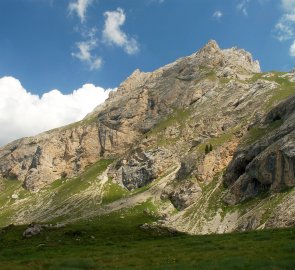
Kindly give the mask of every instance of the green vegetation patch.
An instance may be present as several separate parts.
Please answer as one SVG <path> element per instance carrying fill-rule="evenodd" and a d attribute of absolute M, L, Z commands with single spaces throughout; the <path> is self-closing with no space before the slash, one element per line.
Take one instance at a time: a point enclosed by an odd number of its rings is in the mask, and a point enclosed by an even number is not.
<path fill-rule="evenodd" d="M 119 184 L 115 183 L 114 184 L 112 180 L 109 180 L 104 187 L 103 193 L 102 204 L 108 204 L 122 198 L 127 196 L 130 192 L 126 189 L 120 186 Z"/>
<path fill-rule="evenodd" d="M 61 179 L 57 180 L 50 185 L 47 189 L 50 190 L 56 194 L 54 197 L 54 204 L 58 204 L 63 201 L 74 195 L 75 195 L 89 187 L 92 181 L 96 181 L 97 177 L 107 169 L 107 166 L 111 164 L 114 160 L 106 160 L 102 159 L 92 165 L 87 169 L 79 176 L 75 178 L 69 179 Z"/>
<path fill-rule="evenodd" d="M 177 109 L 165 119 L 161 121 L 150 131 L 144 136 L 146 136 L 150 137 L 155 136 L 157 137 L 157 146 L 163 146 L 172 145 L 172 144 L 177 142 L 181 136 L 181 132 L 183 129 L 191 114 L 191 110 L 189 109 Z M 180 131 L 178 136 L 174 138 L 167 138 L 165 135 L 165 130 L 170 127 L 172 127 L 174 126 Z"/>
<path fill-rule="evenodd" d="M 273 71 L 269 73 L 263 73 L 255 74 L 250 80 L 250 82 L 254 82 L 258 80 L 258 79 L 262 79 L 275 82 L 279 84 L 279 87 L 273 91 L 273 93 L 269 100 L 264 104 L 264 108 L 267 112 L 268 111 L 281 101 L 295 94 L 295 82 L 291 82 L 288 77 L 281 77 L 287 73 L 283 72 L 279 72 Z M 267 77 L 264 76 L 268 74 L 271 76 Z"/>
<path fill-rule="evenodd" d="M 268 125 L 268 126 L 263 128 L 259 127 L 254 127 L 251 129 L 249 131 L 244 137 L 242 141 L 242 144 L 247 145 L 253 143 L 257 141 L 269 133 L 275 130 L 280 127 L 283 123 L 283 120 L 276 120 Z"/>
<path fill-rule="evenodd" d="M 183 125 L 185 121 L 190 115 L 191 111 L 188 109 L 182 110 L 184 109 L 177 109 L 165 119 L 159 122 L 151 131 L 146 134 L 149 135 L 154 135 L 159 133 L 165 130 L 169 127 L 174 125 L 177 124 Z"/>
<path fill-rule="evenodd" d="M 234 128 L 233 128 L 217 137 L 208 139 L 203 143 L 199 145 L 197 149 L 199 153 L 205 153 L 206 147 L 206 146 L 210 145 L 212 146 L 212 150 L 217 148 L 227 142 L 230 142 L 235 136 L 235 132 L 240 128 L 238 127 Z"/>
<path fill-rule="evenodd" d="M 14 194 L 18 196 L 19 196 L 18 189 L 21 189 L 22 184 L 20 181 L 16 180 L 7 180 L 3 179 L 1 182 L 0 189 L 0 209 L 4 206 L 8 206 L 6 205 L 11 204 L 15 201 L 12 197 Z"/>
<path fill-rule="evenodd" d="M 36 216 L 37 220 L 47 220 L 51 218 L 56 221 L 60 221 L 71 220 L 91 211 L 96 210 L 100 203 L 100 199 L 99 196 L 94 197 L 87 195 L 89 193 L 88 189 L 93 189 L 94 195 L 99 186 L 100 181 L 96 178 L 106 170 L 107 166 L 113 162 L 113 160 L 100 160 L 86 169 L 80 176 L 70 179 L 60 179 L 55 181 L 42 189 L 37 193 L 31 193 L 23 188 L 21 181 L 11 180 L 3 180 L 1 185 L 2 191 L 0 194 L 0 226 L 4 226 L 12 223 L 19 213 L 23 213 L 29 220 L 34 220 Z M 12 198 L 13 194 L 19 195 L 17 199 Z"/>
<path fill-rule="evenodd" d="M 15 269 L 46 270 L 73 269 L 77 270 L 120 269 L 210 269 L 293 269 L 295 262 L 294 252 L 295 248 L 295 228 L 276 230 L 271 230 L 219 235 L 193 236 L 183 234 L 165 235 L 157 235 L 148 231 L 140 229 L 141 224 L 155 220 L 154 216 L 147 213 L 146 208 L 151 204 L 147 202 L 129 211 L 106 216 L 102 216 L 94 220 L 82 223 L 73 224 L 60 229 L 44 230 L 40 235 L 24 240 L 21 235 L 25 227 L 10 227 L 3 230 L 0 235 L 0 265 L 3 270 Z"/>

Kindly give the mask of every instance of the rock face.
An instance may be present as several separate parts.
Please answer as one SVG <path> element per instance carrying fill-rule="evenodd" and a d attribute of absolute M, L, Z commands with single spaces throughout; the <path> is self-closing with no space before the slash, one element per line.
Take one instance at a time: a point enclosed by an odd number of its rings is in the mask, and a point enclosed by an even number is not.
<path fill-rule="evenodd" d="M 129 190 L 133 190 L 145 186 L 163 174 L 176 160 L 170 152 L 163 149 L 159 148 L 151 151 L 145 151 L 142 149 L 137 149 L 121 160 L 120 159 L 111 171 L 110 169 L 109 175 L 114 178 L 115 181 L 125 187 Z"/>
<path fill-rule="evenodd" d="M 99 157 L 99 152 L 100 146 L 98 138 L 98 129 L 96 123 L 85 126 L 79 126 L 72 128 L 59 129 L 36 136 L 37 137 L 26 138 L 16 141 L 0 149 L 0 170 L 2 178 L 13 179 L 17 179 L 23 182 L 25 187 L 30 190 L 35 191 L 57 179 L 64 177 L 71 177 L 84 170 L 86 166 L 95 162 Z"/>
<path fill-rule="evenodd" d="M 202 189 L 201 188 L 198 184 L 191 181 L 185 181 L 182 183 L 180 183 L 176 186 L 171 185 L 167 186 L 162 194 L 162 199 L 164 199 L 168 198 L 176 209 L 181 210 L 179 211 L 183 210 L 191 205 L 200 197 L 202 193 Z"/>
<path fill-rule="evenodd" d="M 293 96 L 280 104 L 268 113 L 259 125 L 266 126 L 273 125 L 278 122 L 282 125 L 277 129 L 267 134 L 262 138 L 247 146 L 243 146 L 236 152 L 232 161 L 228 167 L 224 177 L 225 184 L 231 188 L 225 197 L 225 201 L 230 204 L 235 204 L 256 196 L 261 192 L 268 191 L 277 192 L 295 186 L 295 97 Z"/>
<path fill-rule="evenodd" d="M 147 73 L 136 70 L 112 93 L 106 101 L 78 123 L 46 132 L 34 137 L 20 139 L 0 148 L 0 192 L 5 192 L 6 179 L 18 179 L 27 190 L 36 192 L 23 200 L 21 189 L 8 194 L 9 201 L 4 206 L 0 204 L 0 217 L 8 212 L 16 213 L 10 221 L 15 223 L 48 222 L 55 218 L 71 221 L 132 207 L 147 201 L 154 204 L 162 218 L 160 225 L 191 233 L 217 233 L 289 226 L 294 224 L 295 211 L 294 207 L 295 135 L 295 81 L 295 73 L 261 73 L 259 65 L 248 52 L 235 48 L 221 50 L 215 41 L 210 41 L 206 46 L 190 56 L 184 57 L 155 71 Z M 111 164 L 101 173 L 102 164 Z M 12 198 L 12 194 L 20 194 L 16 200 Z M 72 212 L 80 214 L 73 217 Z"/>

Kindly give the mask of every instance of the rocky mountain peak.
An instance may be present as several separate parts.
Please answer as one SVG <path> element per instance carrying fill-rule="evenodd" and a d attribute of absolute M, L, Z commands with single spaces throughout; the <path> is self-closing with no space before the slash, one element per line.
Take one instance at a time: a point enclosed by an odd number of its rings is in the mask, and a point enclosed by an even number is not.
<path fill-rule="evenodd" d="M 255 61 L 250 53 L 237 48 L 221 49 L 213 39 L 197 52 L 149 73 L 136 70 L 112 93 L 106 101 L 80 122 L 32 137 L 19 140 L 0 148 L 0 190 L 2 182 L 21 185 L 30 191 L 36 191 L 35 195 L 25 195 L 21 189 L 10 192 L 10 187 L 0 199 L 0 214 L 15 213 L 11 219 L 15 223 L 50 220 L 64 215 L 66 220 L 72 219 L 72 213 L 80 213 L 74 216 L 89 217 L 131 207 L 146 201 L 155 202 L 164 218 L 161 224 L 186 232 L 199 233 L 226 232 L 267 227 L 288 226 L 295 223 L 295 189 L 277 195 L 279 191 L 295 187 L 295 97 L 282 101 L 295 93 L 295 74 L 282 72 L 260 73 L 259 63 Z M 264 199 L 256 196 L 261 194 L 271 195 Z M 232 205 L 241 204 L 238 208 Z"/>
<path fill-rule="evenodd" d="M 136 69 L 125 81 L 121 83 L 118 89 L 118 90 L 129 91 L 134 88 L 139 87 L 144 84 L 144 83 L 147 79 L 149 77 L 149 73 L 142 72 L 138 69 Z"/>
<path fill-rule="evenodd" d="M 216 41 L 211 40 L 201 49 L 192 55 L 180 59 L 153 72 L 143 72 L 137 69 L 118 87 L 117 91 L 112 92 L 106 102 L 98 107 L 80 123 L 48 133 L 36 136 L 33 141 L 29 138 L 25 139 L 18 143 L 14 143 L 0 150 L 0 177 L 7 178 L 17 178 L 25 183 L 26 188 L 36 190 L 65 175 L 73 176 L 78 174 L 101 157 L 112 157 L 121 155 L 146 133 L 150 131 L 158 124 L 176 110 L 180 110 L 212 100 L 215 95 L 223 95 L 223 87 L 219 80 L 223 78 L 230 80 L 237 78 L 241 79 L 243 75 L 252 76 L 254 72 L 260 72 L 259 64 L 252 60 L 251 54 L 243 50 L 239 50 L 234 48 L 225 50 L 220 49 Z M 244 93 L 243 86 L 240 91 L 235 91 L 238 100 Z"/>
<path fill-rule="evenodd" d="M 209 41 L 199 52 L 208 53 L 217 52 L 215 51 L 220 51 L 220 48 L 218 44 L 215 40 L 209 40 Z"/>
<path fill-rule="evenodd" d="M 210 40 L 207 44 L 196 53 L 190 57 L 195 59 L 199 66 L 207 66 L 214 69 L 221 74 L 225 71 L 225 73 L 243 74 L 248 73 L 260 73 L 261 71 L 259 63 L 256 59 L 254 62 L 252 55 L 248 52 L 242 49 L 238 49 L 234 47 L 230 49 L 221 49 L 215 40 Z"/>

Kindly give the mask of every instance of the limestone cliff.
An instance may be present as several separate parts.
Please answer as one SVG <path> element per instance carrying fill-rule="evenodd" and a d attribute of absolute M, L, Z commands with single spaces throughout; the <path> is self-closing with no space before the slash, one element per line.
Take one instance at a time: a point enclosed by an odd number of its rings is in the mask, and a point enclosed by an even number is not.
<path fill-rule="evenodd" d="M 114 91 L 105 102 L 79 122 L 29 138 L 23 138 L 0 148 L 0 177 L 22 184 L 26 190 L 39 192 L 21 197 L 25 191 L 20 187 L 13 192 L 14 199 L 10 198 L 0 209 L 0 216 L 13 212 L 10 222 L 19 223 L 35 221 L 49 221 L 55 218 L 71 221 L 96 215 L 102 215 L 125 208 L 129 208 L 141 202 L 150 200 L 156 205 L 161 218 L 157 224 L 192 233 L 223 232 L 281 226 L 291 226 L 294 222 L 294 177 L 295 165 L 294 161 L 295 143 L 294 139 L 295 107 L 295 75 L 291 73 L 261 73 L 259 63 L 253 60 L 250 53 L 236 48 L 221 50 L 215 41 L 210 41 L 206 46 L 190 56 L 184 57 L 155 71 L 147 73 L 137 70 Z M 93 173 L 107 158 L 110 164 L 104 172 L 97 175 Z M 72 217 L 73 211 L 80 214 Z M 282 215 L 284 211 L 289 215 Z"/>

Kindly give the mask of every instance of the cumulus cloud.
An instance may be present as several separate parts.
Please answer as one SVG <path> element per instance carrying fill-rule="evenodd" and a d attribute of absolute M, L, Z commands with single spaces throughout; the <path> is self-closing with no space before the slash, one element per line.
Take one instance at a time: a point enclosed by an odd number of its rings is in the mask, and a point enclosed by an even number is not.
<path fill-rule="evenodd" d="M 79 17 L 82 23 L 84 23 L 86 19 L 86 16 L 87 8 L 92 4 L 93 0 L 75 0 L 77 1 L 70 2 L 68 7 L 71 14 L 72 13 L 76 13 L 78 17 Z"/>
<path fill-rule="evenodd" d="M 4 144 L 21 137 L 34 135 L 47 130 L 68 124 L 83 119 L 87 113 L 91 112 L 96 106 L 104 102 L 112 89 L 104 89 L 91 84 L 87 84 L 67 95 L 63 94 L 57 89 L 48 92 L 40 96 L 31 94 L 21 85 L 20 81 L 13 77 L 2 77 L 0 80 L 0 124 L 1 128 L 0 137 L 0 146 Z"/>
<path fill-rule="evenodd" d="M 223 17 L 223 13 L 219 10 L 218 10 L 214 12 L 212 16 L 214 19 L 219 20 Z"/>
<path fill-rule="evenodd" d="M 103 32 L 103 39 L 105 43 L 118 46 L 123 48 L 127 54 L 134 54 L 138 52 L 139 50 L 139 46 L 137 41 L 133 38 L 128 36 L 120 27 L 124 25 L 126 18 L 126 16 L 123 9 L 119 8 L 116 9 L 118 10 L 112 11 L 108 11 L 104 13 L 105 18 L 105 22 Z"/>

